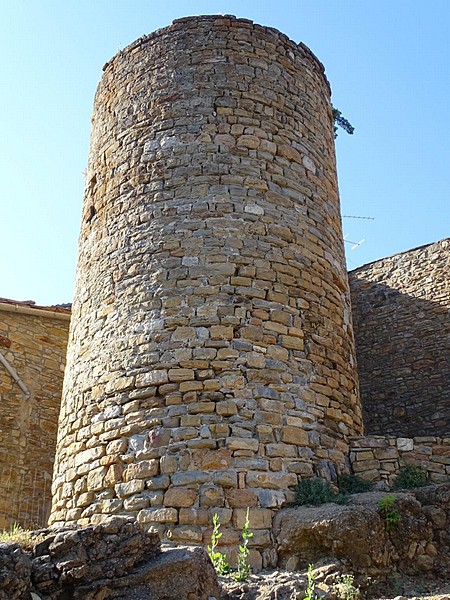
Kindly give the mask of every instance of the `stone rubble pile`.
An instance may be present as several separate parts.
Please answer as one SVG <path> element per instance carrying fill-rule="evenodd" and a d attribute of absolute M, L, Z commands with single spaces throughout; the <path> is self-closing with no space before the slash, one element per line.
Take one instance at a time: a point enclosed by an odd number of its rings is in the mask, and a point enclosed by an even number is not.
<path fill-rule="evenodd" d="M 125 518 L 113 517 L 103 524 L 75 529 L 62 529 L 58 531 L 48 531 L 45 540 L 37 544 L 32 552 L 27 554 L 16 545 L 0 544 L 0 600 L 29 600 L 31 591 L 44 600 L 207 600 L 212 597 L 219 598 L 219 588 L 215 572 L 205 551 L 200 548 L 183 548 L 162 550 L 159 536 L 154 533 L 147 533 L 137 524 Z"/>

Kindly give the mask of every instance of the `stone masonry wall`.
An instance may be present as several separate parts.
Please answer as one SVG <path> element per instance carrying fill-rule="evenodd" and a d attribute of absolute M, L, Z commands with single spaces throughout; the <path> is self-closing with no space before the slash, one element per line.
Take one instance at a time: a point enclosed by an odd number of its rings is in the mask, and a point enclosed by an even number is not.
<path fill-rule="evenodd" d="M 448 436 L 450 432 L 450 239 L 440 241 L 377 261 L 356 269 L 349 274 L 361 396 L 366 434 L 402 436 Z"/>
<path fill-rule="evenodd" d="M 8 528 L 16 522 L 24 527 L 42 527 L 46 525 L 50 509 L 51 485 L 59 413 L 70 315 L 69 311 L 59 308 L 47 309 L 0 299 L 0 352 L 22 381 L 30 395 L 24 393 L 4 365 L 0 365 L 0 529 Z"/>
<path fill-rule="evenodd" d="M 428 437 L 400 438 L 377 436 L 358 437 L 351 440 L 351 446 L 350 459 L 352 470 L 356 475 L 372 481 L 384 481 L 392 485 L 401 468 L 409 464 L 417 466 L 426 471 L 431 482 L 436 483 L 447 483 L 450 479 L 450 438 Z"/>
<path fill-rule="evenodd" d="M 247 507 L 250 511 L 254 563 L 271 563 L 271 522 L 274 510 L 284 504 L 299 475 L 317 474 L 332 479 L 345 467 L 349 435 L 360 434 L 362 425 L 357 389 L 348 284 L 344 258 L 336 176 L 330 90 L 321 64 L 303 44 L 298 45 L 276 30 L 229 16 L 185 18 L 132 44 L 106 65 L 96 96 L 64 395 L 61 413 L 51 523 L 97 523 L 112 513 L 127 513 L 173 542 L 205 543 L 209 538 L 213 513 L 220 512 L 224 545 L 236 545 Z"/>

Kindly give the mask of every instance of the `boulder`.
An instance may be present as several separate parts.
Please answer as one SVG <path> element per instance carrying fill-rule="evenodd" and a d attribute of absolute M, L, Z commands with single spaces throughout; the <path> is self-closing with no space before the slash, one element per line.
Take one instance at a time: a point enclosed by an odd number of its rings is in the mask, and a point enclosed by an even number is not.
<path fill-rule="evenodd" d="M 331 503 L 316 507 L 304 506 L 281 510 L 275 517 L 273 526 L 280 566 L 298 564 L 299 568 L 327 557 L 331 557 L 341 560 L 350 571 L 375 576 L 385 573 L 390 569 L 413 575 L 442 569 L 442 547 L 439 558 L 436 550 L 435 533 L 431 517 L 440 518 L 442 523 L 447 521 L 440 513 L 436 514 L 437 508 L 426 510 L 413 492 L 395 494 L 395 504 L 394 509 L 401 518 L 390 527 L 379 507 L 379 502 L 387 494 L 372 492 L 352 496 L 348 505 L 339 505 Z M 450 564 L 447 556 L 447 569 Z M 436 501 L 436 492 L 432 498 Z"/>
<path fill-rule="evenodd" d="M 214 569 L 205 551 L 201 548 L 183 548 L 162 550 L 158 534 L 145 532 L 139 524 L 122 517 L 114 516 L 100 524 L 81 528 L 65 528 L 53 531 L 47 529 L 44 541 L 38 543 L 28 557 L 17 544 L 0 544 L 0 600 L 29 600 L 36 597 L 47 600 L 206 600 L 220 597 L 220 590 Z"/>

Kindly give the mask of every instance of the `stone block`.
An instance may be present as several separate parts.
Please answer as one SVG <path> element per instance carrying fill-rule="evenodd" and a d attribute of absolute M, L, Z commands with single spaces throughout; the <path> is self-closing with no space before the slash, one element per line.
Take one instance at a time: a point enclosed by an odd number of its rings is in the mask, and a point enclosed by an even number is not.
<path fill-rule="evenodd" d="M 266 508 L 250 508 L 248 512 L 249 516 L 249 523 L 250 529 L 270 529 L 272 526 L 273 511 Z M 233 511 L 233 525 L 239 530 L 241 531 L 246 519 L 247 512 L 247 508 L 235 508 Z"/>
<path fill-rule="evenodd" d="M 206 449 L 193 451 L 192 456 L 193 464 L 195 469 L 204 470 L 206 471 L 211 470 L 215 471 L 227 469 L 231 466 L 231 452 L 225 448 L 221 448 L 216 450 L 210 450 Z"/>
<path fill-rule="evenodd" d="M 182 487 L 172 487 L 167 490 L 164 495 L 164 506 L 171 507 L 184 508 L 191 507 L 194 503 L 197 497 L 197 491 L 184 486 Z"/>
<path fill-rule="evenodd" d="M 297 476 L 293 473 L 288 473 L 278 472 L 278 473 L 255 471 L 251 471 L 246 474 L 246 485 L 251 488 L 280 489 L 285 490 L 297 483 Z"/>
<path fill-rule="evenodd" d="M 173 368 L 174 369 L 169 369 L 168 373 L 168 377 L 171 382 L 179 382 L 193 380 L 195 379 L 195 374 L 193 369 Z"/>
<path fill-rule="evenodd" d="M 238 483 L 238 479 L 236 471 L 233 469 L 228 469 L 230 470 L 217 471 L 213 473 L 213 482 L 217 485 L 221 486 L 225 488 L 230 488 L 237 487 Z"/>
<path fill-rule="evenodd" d="M 143 388 L 149 386 L 156 386 L 164 384 L 168 382 L 168 375 L 166 370 L 155 370 L 151 371 L 148 371 L 137 375 L 135 384 L 137 388 Z"/>
<path fill-rule="evenodd" d="M 154 477 L 158 475 L 159 469 L 159 462 L 156 458 L 151 460 L 146 460 L 135 463 L 128 465 L 123 475 L 124 481 L 128 482 L 132 480 L 139 479 L 144 479 Z"/>
<path fill-rule="evenodd" d="M 212 473 L 203 471 L 180 471 L 182 472 L 177 472 L 171 475 L 171 481 L 174 486 L 197 486 L 201 484 L 211 482 L 212 480 Z"/>
<path fill-rule="evenodd" d="M 251 438 L 228 437 L 226 440 L 226 447 L 232 451 L 239 450 L 249 450 L 253 452 L 257 451 L 259 447 L 259 441 L 255 439 Z"/>
<path fill-rule="evenodd" d="M 242 508 L 254 506 L 258 506 L 258 496 L 255 490 L 245 489 L 228 489 L 225 496 L 227 505 L 231 508 Z"/>
<path fill-rule="evenodd" d="M 198 544 L 202 542 L 203 534 L 202 528 L 197 526 L 189 525 L 179 525 L 181 526 L 174 527 L 167 532 L 167 536 L 170 541 L 178 543 L 187 544 Z"/>
<path fill-rule="evenodd" d="M 405 438 L 399 437 L 396 444 L 399 451 L 402 452 L 409 451 L 413 451 L 414 449 L 414 440 L 410 438 Z"/>
<path fill-rule="evenodd" d="M 283 443 L 290 444 L 294 444 L 300 446 L 305 446 L 309 445 L 308 432 L 300 428 L 291 426 L 285 426 L 282 430 L 281 435 L 281 439 Z"/>
<path fill-rule="evenodd" d="M 148 523 L 152 522 L 157 523 L 178 523 L 178 511 L 174 508 L 150 508 L 141 510 L 137 515 L 137 521 L 140 523 Z"/>
<path fill-rule="evenodd" d="M 144 481 L 140 480 L 134 480 L 124 483 L 120 483 L 115 485 L 115 490 L 118 497 L 121 498 L 142 492 L 144 489 Z"/>
<path fill-rule="evenodd" d="M 180 525 L 192 525 L 207 526 L 211 524 L 210 515 L 208 509 L 204 508 L 180 508 L 179 513 L 179 521 Z M 222 519 L 220 523 L 223 523 Z"/>

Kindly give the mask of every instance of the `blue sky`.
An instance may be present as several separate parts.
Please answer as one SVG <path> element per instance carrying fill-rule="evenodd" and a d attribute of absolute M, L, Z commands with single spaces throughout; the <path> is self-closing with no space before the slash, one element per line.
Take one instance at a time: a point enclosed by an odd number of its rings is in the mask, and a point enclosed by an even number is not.
<path fill-rule="evenodd" d="M 337 141 L 338 172 L 343 215 L 372 216 L 375 220 L 343 219 L 344 231 L 352 241 L 366 240 L 356 250 L 347 244 L 348 268 L 450 236 L 450 120 L 449 115 L 450 81 L 450 2 L 446 0 L 276 0 L 155 1 L 151 0 L 0 0 L 0 37 L 3 46 L 0 55 L 0 182 L 0 236 L 1 296 L 22 300 L 33 299 L 40 304 L 71 302 L 83 188 L 83 173 L 87 160 L 93 97 L 105 62 L 133 40 L 180 17 L 195 14 L 229 13 L 278 28 L 296 41 L 306 43 L 323 62 L 333 90 L 333 102 L 356 128 L 353 137 L 341 132 Z"/>

